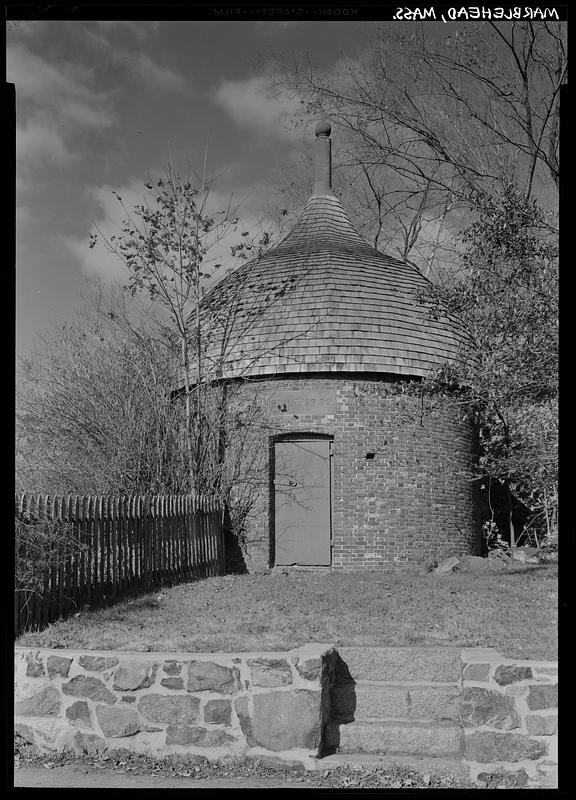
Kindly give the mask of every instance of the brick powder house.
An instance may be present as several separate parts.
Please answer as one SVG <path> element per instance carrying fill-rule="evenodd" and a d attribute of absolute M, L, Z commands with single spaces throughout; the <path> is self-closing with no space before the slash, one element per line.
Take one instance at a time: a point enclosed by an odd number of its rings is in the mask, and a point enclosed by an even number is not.
<path fill-rule="evenodd" d="M 455 356 L 464 341 L 454 320 L 433 318 L 414 294 L 428 282 L 415 267 L 380 253 L 359 236 L 331 187 L 330 126 L 322 121 L 316 126 L 314 191 L 292 230 L 274 249 L 223 278 L 206 297 L 204 309 L 226 306 L 230 312 L 225 322 L 213 322 L 207 363 L 217 364 L 216 381 L 236 382 L 240 397 L 256 397 L 265 420 L 255 433 L 265 476 L 256 497 L 245 533 L 245 561 L 248 571 L 275 566 L 292 566 L 361 571 L 425 566 L 446 556 L 477 552 L 479 544 L 478 492 L 475 479 L 476 437 L 473 425 L 447 399 L 423 397 L 417 388 L 422 378 Z"/>

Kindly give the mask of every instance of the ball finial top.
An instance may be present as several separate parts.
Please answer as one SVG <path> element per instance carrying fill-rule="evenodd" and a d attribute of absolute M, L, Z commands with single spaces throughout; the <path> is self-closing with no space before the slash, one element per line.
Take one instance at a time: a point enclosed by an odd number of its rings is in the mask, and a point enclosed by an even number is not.
<path fill-rule="evenodd" d="M 331 133 L 331 126 L 328 120 L 323 119 L 323 120 L 318 121 L 315 127 L 315 133 L 316 137 L 323 136 L 329 137 Z"/>

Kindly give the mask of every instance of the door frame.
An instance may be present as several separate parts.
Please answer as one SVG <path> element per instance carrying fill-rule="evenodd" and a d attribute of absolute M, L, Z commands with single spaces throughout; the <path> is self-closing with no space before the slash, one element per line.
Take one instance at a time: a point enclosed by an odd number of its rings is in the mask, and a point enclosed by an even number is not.
<path fill-rule="evenodd" d="M 329 442 L 329 503 L 330 565 L 324 569 L 332 567 L 333 534 L 333 444 L 334 438 L 333 434 L 304 431 L 302 432 L 290 432 L 273 435 L 269 437 L 269 489 L 268 493 L 269 501 L 269 567 L 273 568 L 275 564 L 275 489 L 274 481 L 275 473 L 275 447 L 276 443 L 304 440 L 321 440 Z"/>

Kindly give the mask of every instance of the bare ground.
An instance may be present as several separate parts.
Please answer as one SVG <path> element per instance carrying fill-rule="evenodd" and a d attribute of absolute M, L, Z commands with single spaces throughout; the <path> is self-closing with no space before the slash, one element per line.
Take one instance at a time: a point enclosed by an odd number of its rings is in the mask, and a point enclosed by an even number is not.
<path fill-rule="evenodd" d="M 218 577 L 172 587 L 100 610 L 80 612 L 77 616 L 51 624 L 45 631 L 24 633 L 15 644 L 23 646 L 109 650 L 210 652 L 225 651 L 287 650 L 309 642 L 330 642 L 338 645 L 441 645 L 494 647 L 508 658 L 557 659 L 557 565 L 515 565 L 510 568 L 442 575 L 433 573 L 415 574 L 282 572 Z"/>

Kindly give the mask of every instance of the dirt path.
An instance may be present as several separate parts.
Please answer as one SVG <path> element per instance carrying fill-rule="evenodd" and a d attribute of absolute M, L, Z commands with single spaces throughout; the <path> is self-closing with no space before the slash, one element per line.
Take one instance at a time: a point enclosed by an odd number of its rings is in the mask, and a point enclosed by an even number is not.
<path fill-rule="evenodd" d="M 92 771 L 68 765 L 49 769 L 42 767 L 22 767 L 14 770 L 14 787 L 49 788 L 117 788 L 121 789 L 142 788 L 170 789 L 174 788 L 192 790 L 230 788 L 240 789 L 253 788 L 307 788 L 314 786 L 303 778 L 290 781 L 283 776 L 275 778 L 226 777 L 203 779 L 166 777 L 144 774 L 123 773 L 119 771 L 103 770 Z"/>

